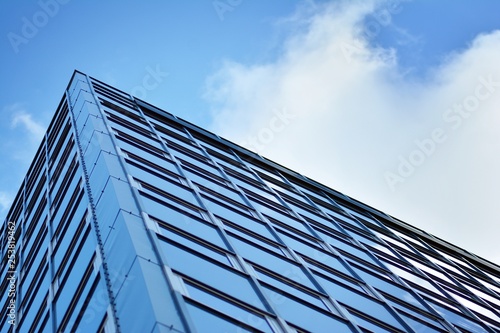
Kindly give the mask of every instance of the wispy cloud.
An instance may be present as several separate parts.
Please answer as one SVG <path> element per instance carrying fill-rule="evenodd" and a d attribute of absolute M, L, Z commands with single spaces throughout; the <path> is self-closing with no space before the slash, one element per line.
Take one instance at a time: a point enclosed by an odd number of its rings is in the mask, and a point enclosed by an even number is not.
<path fill-rule="evenodd" d="M 11 195 L 10 196 L 7 192 L 1 191 L 0 192 L 0 213 L 3 213 L 7 211 L 12 203 L 13 199 Z"/>
<path fill-rule="evenodd" d="M 290 18 L 290 29 L 295 33 L 283 42 L 283 53 L 272 62 L 249 65 L 228 61 L 207 82 L 206 97 L 213 107 L 214 119 L 211 130 L 242 144 L 268 127 L 276 109 L 286 108 L 296 118 L 262 148 L 262 154 L 363 201 L 478 254 L 500 262 L 500 248 L 493 250 L 500 228 L 494 218 L 500 215 L 500 206 L 493 201 L 500 197 L 500 114 L 498 108 L 500 100 L 500 32 L 496 31 L 477 36 L 465 50 L 451 54 L 440 65 L 419 78 L 407 75 L 407 71 L 399 66 L 397 50 L 372 46 L 363 29 L 363 23 L 367 16 L 383 9 L 389 3 L 381 1 L 349 2 L 343 1 L 323 6 L 314 5 Z M 408 160 L 421 146 L 440 128 L 447 139 L 435 143 L 432 153 L 421 162 L 415 159 L 414 171 L 391 188 L 385 175 L 389 172 L 397 175 L 403 159 Z M 460 104 L 463 110 L 455 109 Z"/>
<path fill-rule="evenodd" d="M 29 134 L 32 139 L 38 142 L 41 140 L 45 133 L 45 127 L 39 123 L 34 120 L 33 119 L 32 115 L 23 110 L 19 110 L 15 112 L 15 113 L 12 119 L 11 125 L 15 128 L 22 125 Z"/>

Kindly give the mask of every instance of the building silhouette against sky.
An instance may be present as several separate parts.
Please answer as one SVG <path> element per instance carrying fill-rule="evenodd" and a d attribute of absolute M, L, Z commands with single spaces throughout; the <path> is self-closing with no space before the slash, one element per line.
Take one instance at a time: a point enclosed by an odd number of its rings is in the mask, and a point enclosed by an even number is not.
<path fill-rule="evenodd" d="M 1 332 L 382 332 L 500 332 L 500 270 L 498 266 L 262 157 L 80 72 L 75 72 L 1 229 L 2 259 Z"/>

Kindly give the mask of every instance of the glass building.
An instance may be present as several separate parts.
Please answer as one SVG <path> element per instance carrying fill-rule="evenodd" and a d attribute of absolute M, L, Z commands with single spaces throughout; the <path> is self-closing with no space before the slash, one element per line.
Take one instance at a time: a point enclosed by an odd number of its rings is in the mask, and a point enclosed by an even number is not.
<path fill-rule="evenodd" d="M 500 267 L 388 215 L 316 182 L 82 73 L 75 71 L 5 221 L 1 226 L 2 263 L 0 332 L 319 332 L 500 332 Z"/>

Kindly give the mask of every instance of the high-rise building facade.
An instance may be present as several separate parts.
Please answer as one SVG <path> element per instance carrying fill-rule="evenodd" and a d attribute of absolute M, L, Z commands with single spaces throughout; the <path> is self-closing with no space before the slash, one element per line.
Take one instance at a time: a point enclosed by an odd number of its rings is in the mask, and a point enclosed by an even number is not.
<path fill-rule="evenodd" d="M 305 177 L 157 108 L 79 72 L 75 72 L 5 221 L 1 227 L 2 263 L 0 332 L 328 332 L 500 332 L 500 267 Z"/>

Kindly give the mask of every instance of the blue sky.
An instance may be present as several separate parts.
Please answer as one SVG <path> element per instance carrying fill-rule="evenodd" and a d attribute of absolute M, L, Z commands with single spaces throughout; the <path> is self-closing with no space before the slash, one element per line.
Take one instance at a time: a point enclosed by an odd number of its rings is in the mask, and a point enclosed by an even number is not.
<path fill-rule="evenodd" d="M 0 220 L 4 218 L 74 69 L 78 69 L 201 126 L 205 127 L 326 184 L 493 261 L 500 262 L 500 250 L 495 244 L 498 227 L 500 187 L 500 145 L 497 83 L 500 79 L 500 3 L 494 0 L 472 1 L 391 0 L 343 1 L 239 0 L 159 1 L 110 1 L 43 0 L 0 3 L 0 117 Z M 144 83 L 152 74 L 154 88 L 146 89 Z"/>

